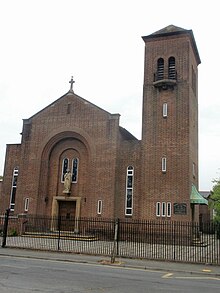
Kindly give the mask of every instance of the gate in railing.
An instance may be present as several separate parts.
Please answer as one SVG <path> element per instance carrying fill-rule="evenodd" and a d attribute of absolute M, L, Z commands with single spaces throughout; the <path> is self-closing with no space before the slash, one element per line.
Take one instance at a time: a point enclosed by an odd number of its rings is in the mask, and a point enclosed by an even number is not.
<path fill-rule="evenodd" d="M 151 259 L 188 262 L 201 263 L 220 264 L 220 225 L 211 223 L 195 223 L 156 221 L 135 221 L 129 220 L 92 218 L 66 219 L 61 217 L 57 218 L 51 218 L 39 216 L 22 215 L 15 217 L 10 216 L 6 213 L 0 220 L 0 231 L 2 247 L 18 247 L 23 248 L 48 250 L 111 256 L 112 261 L 116 257 L 123 257 Z M 72 225 L 71 229 L 68 228 Z"/>

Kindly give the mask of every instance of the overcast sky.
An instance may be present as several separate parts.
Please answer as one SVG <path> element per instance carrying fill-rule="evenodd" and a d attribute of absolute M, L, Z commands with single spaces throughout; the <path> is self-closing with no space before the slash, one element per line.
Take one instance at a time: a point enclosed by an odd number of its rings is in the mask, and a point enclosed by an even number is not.
<path fill-rule="evenodd" d="M 220 50 L 219 34 L 220 22 L 218 0 L 200 1 L 187 0 L 183 1 L 111 0 L 41 0 L 0 0 L 0 126 L 0 175 L 3 175 L 6 143 L 20 143 L 20 133 L 22 129 L 22 119 L 28 118 L 64 94 L 69 90 L 69 80 L 73 74 L 75 82 L 74 87 L 75 93 L 111 113 L 121 113 L 120 124 L 137 137 L 141 138 L 142 91 L 143 85 L 144 43 L 140 36 L 148 35 L 171 24 L 193 31 L 202 62 L 199 67 L 199 190 L 210 190 L 213 184 L 212 180 L 220 177 L 220 116 L 219 112 L 220 98 L 218 86 L 220 62 L 219 54 Z"/>

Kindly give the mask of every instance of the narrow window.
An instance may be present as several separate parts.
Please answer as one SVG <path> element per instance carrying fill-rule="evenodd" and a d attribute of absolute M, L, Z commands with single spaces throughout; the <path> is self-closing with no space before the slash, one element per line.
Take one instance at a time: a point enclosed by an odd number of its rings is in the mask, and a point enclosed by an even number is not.
<path fill-rule="evenodd" d="M 167 162 L 166 157 L 163 157 L 162 160 L 162 172 L 165 173 L 166 173 L 167 169 Z"/>
<path fill-rule="evenodd" d="M 25 198 L 24 211 L 26 211 L 27 212 L 29 208 L 29 198 Z"/>
<path fill-rule="evenodd" d="M 131 216 L 133 212 L 133 182 L 134 168 L 131 166 L 130 165 L 127 169 L 126 184 L 126 194 L 125 211 L 125 215 L 127 215 Z"/>
<path fill-rule="evenodd" d="M 159 58 L 157 62 L 157 80 L 161 80 L 164 79 L 164 60 L 163 58 Z"/>
<path fill-rule="evenodd" d="M 78 158 L 74 158 L 72 161 L 72 183 L 77 183 L 78 177 L 78 170 L 79 160 Z"/>
<path fill-rule="evenodd" d="M 162 203 L 158 202 L 156 204 L 156 216 L 159 217 L 160 217 L 160 214 L 161 204 Z"/>
<path fill-rule="evenodd" d="M 71 110 L 71 104 L 69 102 L 67 105 L 67 114 L 70 114 Z"/>
<path fill-rule="evenodd" d="M 62 171 L 61 178 L 61 182 L 64 182 L 64 176 L 69 168 L 69 159 L 68 158 L 64 158 L 62 164 Z"/>
<path fill-rule="evenodd" d="M 165 217 L 166 215 L 166 203 L 164 202 L 162 202 L 162 212 L 161 210 L 162 217 Z"/>
<path fill-rule="evenodd" d="M 196 173 L 196 167 L 194 162 L 193 161 L 192 170 L 193 176 L 195 179 Z"/>
<path fill-rule="evenodd" d="M 98 200 L 97 213 L 97 214 L 101 215 L 102 213 L 102 200 Z"/>
<path fill-rule="evenodd" d="M 169 201 L 167 204 L 167 217 L 171 217 L 171 204 Z"/>
<path fill-rule="evenodd" d="M 196 81 L 196 71 L 195 73 L 194 69 L 192 65 L 192 88 L 194 92 L 195 96 L 197 92 L 197 91 L 196 88 L 197 90 Z"/>
<path fill-rule="evenodd" d="M 168 109 L 167 103 L 163 103 L 163 117 L 166 118 L 167 117 Z"/>
<path fill-rule="evenodd" d="M 14 168 L 13 172 L 12 185 L 11 189 L 10 202 L 10 210 L 13 211 L 14 211 L 15 203 L 16 194 L 17 184 L 18 172 L 18 168 L 16 168 L 18 167 Z"/>
<path fill-rule="evenodd" d="M 168 79 L 174 79 L 175 81 L 176 77 L 176 73 L 175 64 L 175 59 L 174 57 L 170 57 L 168 61 Z"/>

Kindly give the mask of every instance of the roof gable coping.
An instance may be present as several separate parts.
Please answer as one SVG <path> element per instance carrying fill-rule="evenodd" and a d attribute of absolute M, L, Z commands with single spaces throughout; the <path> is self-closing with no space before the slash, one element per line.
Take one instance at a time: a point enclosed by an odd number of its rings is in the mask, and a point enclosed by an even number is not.
<path fill-rule="evenodd" d="M 34 118 L 44 111 L 52 106 L 56 103 L 68 96 L 72 96 L 75 97 L 85 104 L 87 104 L 91 105 L 91 106 L 96 108 L 101 111 L 102 111 L 111 117 L 111 119 L 116 119 L 117 116 L 117 120 L 120 116 L 120 114 L 116 113 L 117 114 L 112 114 L 109 112 L 94 104 L 83 98 L 76 94 L 72 91 L 68 91 L 67 93 L 62 96 L 45 107 L 27 119 L 23 119 L 24 122 L 27 123 L 31 121 Z M 113 118 L 114 117 L 116 118 Z"/>

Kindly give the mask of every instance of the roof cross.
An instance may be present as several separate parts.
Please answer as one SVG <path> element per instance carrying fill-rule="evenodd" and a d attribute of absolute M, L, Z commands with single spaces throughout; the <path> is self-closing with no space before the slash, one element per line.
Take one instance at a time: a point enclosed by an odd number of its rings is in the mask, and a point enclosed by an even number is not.
<path fill-rule="evenodd" d="M 73 76 L 71 76 L 71 80 L 69 81 L 70 85 L 70 91 L 74 92 L 73 91 L 73 84 L 76 82 L 73 80 Z"/>

